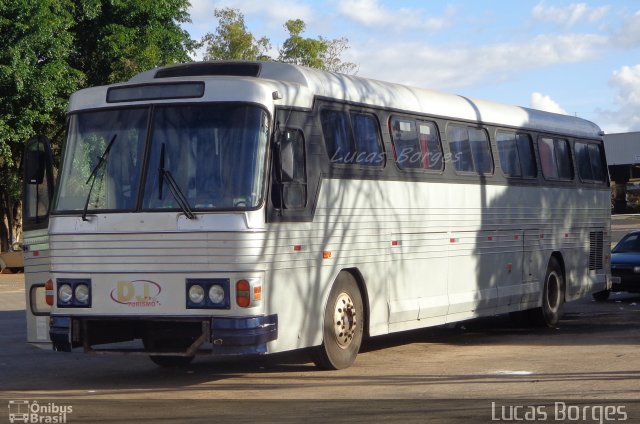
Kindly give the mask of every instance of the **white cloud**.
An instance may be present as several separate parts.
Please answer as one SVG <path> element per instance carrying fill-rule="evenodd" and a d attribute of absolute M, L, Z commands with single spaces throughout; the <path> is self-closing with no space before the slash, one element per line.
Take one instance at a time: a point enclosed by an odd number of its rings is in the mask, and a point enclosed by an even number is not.
<path fill-rule="evenodd" d="M 547 95 L 544 95 L 538 92 L 533 92 L 531 95 L 530 107 L 534 109 L 561 114 L 567 114 L 567 112 L 556 102 Z"/>
<path fill-rule="evenodd" d="M 640 64 L 632 66 L 624 66 L 618 70 L 614 71 L 609 83 L 609 85 L 618 91 L 614 101 L 618 109 L 613 111 L 609 110 L 600 111 L 601 119 L 609 123 L 606 129 L 609 133 L 612 129 L 616 132 L 640 131 Z"/>
<path fill-rule="evenodd" d="M 337 11 L 344 16 L 363 25 L 371 27 L 377 27 L 395 31 L 410 29 L 422 29 L 430 31 L 440 30 L 448 26 L 451 18 L 456 12 L 455 7 L 448 7 L 444 17 L 438 17 L 428 16 L 424 10 L 408 8 L 390 9 L 383 6 L 376 0 L 341 0 L 337 6 Z"/>
<path fill-rule="evenodd" d="M 586 21 L 590 23 L 596 22 L 605 17 L 609 10 L 609 6 L 605 6 L 594 8 L 589 7 L 586 3 L 573 3 L 563 7 L 557 6 L 547 6 L 543 0 L 533 8 L 532 12 L 533 18 L 543 21 L 548 21 L 553 22 L 562 26 L 571 27 L 581 21 Z"/>
<path fill-rule="evenodd" d="M 640 46 L 640 10 L 632 16 L 626 19 L 619 31 L 614 36 L 613 40 L 616 45 L 623 47 L 633 47 Z"/>
<path fill-rule="evenodd" d="M 245 16 L 245 20 L 252 16 L 259 16 L 261 21 L 265 27 L 282 29 L 285 22 L 290 19 L 301 19 L 308 24 L 314 21 L 315 15 L 311 6 L 292 0 L 271 0 L 267 2 L 259 2 L 251 0 L 190 0 L 191 6 L 189 10 L 191 17 L 193 30 L 190 31 L 193 38 L 199 38 L 207 32 L 214 32 L 218 23 L 214 16 L 214 9 L 229 8 L 237 9 Z M 259 38 L 264 34 L 253 34 Z M 253 32 L 254 28 L 250 27 L 248 29 Z"/>
<path fill-rule="evenodd" d="M 606 44 L 606 38 L 593 35 L 543 35 L 521 43 L 517 42 L 500 43 L 481 46 L 466 45 L 462 46 L 441 45 L 437 46 L 425 45 L 417 41 L 409 42 L 380 43 L 373 40 L 364 45 L 353 44 L 348 60 L 360 64 L 360 75 L 367 77 L 436 89 L 468 86 L 473 84 L 489 82 L 493 83 L 506 79 L 524 70 L 536 69 L 557 64 L 590 60 L 600 55 L 600 48 Z"/>

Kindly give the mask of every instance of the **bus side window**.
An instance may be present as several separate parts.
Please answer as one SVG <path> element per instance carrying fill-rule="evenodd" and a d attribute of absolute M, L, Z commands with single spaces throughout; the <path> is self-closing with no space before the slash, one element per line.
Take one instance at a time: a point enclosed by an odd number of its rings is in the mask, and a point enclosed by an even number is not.
<path fill-rule="evenodd" d="M 369 166 L 384 166 L 384 156 L 378 122 L 375 115 L 363 113 L 351 113 L 351 120 L 355 144 L 355 161 L 358 165 Z"/>
<path fill-rule="evenodd" d="M 538 144 L 541 164 L 543 176 L 548 179 L 558 179 L 558 172 L 556 164 L 555 156 L 555 152 L 554 148 L 553 139 L 549 138 L 540 138 Z"/>
<path fill-rule="evenodd" d="M 528 134 L 521 133 L 517 133 L 516 138 L 516 144 L 523 177 L 534 178 L 537 176 L 537 171 L 533 146 L 531 138 Z"/>
<path fill-rule="evenodd" d="M 537 174 L 531 139 L 528 134 L 503 131 L 498 130 L 496 134 L 496 139 L 501 165 L 504 175 L 509 177 L 530 178 L 535 178 Z"/>
<path fill-rule="evenodd" d="M 457 125 L 449 125 L 447 129 L 447 134 L 455 170 L 459 172 L 471 172 L 483 175 L 488 175 L 493 173 L 493 162 L 491 154 L 488 136 L 484 129 L 468 127 Z"/>
<path fill-rule="evenodd" d="M 390 128 L 396 161 L 400 169 L 420 169 L 436 171 L 442 171 L 443 167 L 443 159 L 441 143 L 437 128 L 435 123 L 416 120 L 408 118 L 392 117 L 390 124 Z"/>
<path fill-rule="evenodd" d="M 332 164 L 343 164 L 380 167 L 384 165 L 384 156 L 378 122 L 375 115 L 366 113 L 348 113 L 344 111 L 328 110 L 322 110 L 321 115 L 322 128 L 328 155 Z"/>
<path fill-rule="evenodd" d="M 522 177 L 522 171 L 520 165 L 520 161 L 516 144 L 516 140 L 515 133 L 500 131 L 498 131 L 496 137 L 497 144 L 501 165 L 504 175 L 511 177 Z"/>
<path fill-rule="evenodd" d="M 569 144 L 567 140 L 563 139 L 554 139 L 554 143 L 556 152 L 556 158 L 558 169 L 558 177 L 564 179 L 569 180 L 573 179 L 573 174 L 571 161 Z"/>
<path fill-rule="evenodd" d="M 322 127 L 327 150 L 331 163 L 348 163 L 352 156 L 354 143 L 351 131 L 349 127 L 348 116 L 344 113 L 340 111 L 330 110 L 322 110 L 321 115 Z"/>
<path fill-rule="evenodd" d="M 492 174 L 493 170 L 493 163 L 489 143 L 488 135 L 484 129 L 469 128 L 469 140 L 474 164 L 475 172 L 483 175 Z"/>
<path fill-rule="evenodd" d="M 594 181 L 605 182 L 606 180 L 605 166 L 603 162 L 602 145 L 594 144 L 589 144 L 589 157 L 591 162 L 591 166 L 593 171 Z"/>
<path fill-rule="evenodd" d="M 546 137 L 541 137 L 538 144 L 541 163 L 543 174 L 546 179 L 550 179 L 573 180 L 573 175 L 569 145 L 567 139 L 562 139 Z"/>
<path fill-rule="evenodd" d="M 600 146 L 596 144 L 592 143 L 576 142 L 574 146 L 575 152 L 576 164 L 581 181 L 600 182 L 605 181 Z"/>

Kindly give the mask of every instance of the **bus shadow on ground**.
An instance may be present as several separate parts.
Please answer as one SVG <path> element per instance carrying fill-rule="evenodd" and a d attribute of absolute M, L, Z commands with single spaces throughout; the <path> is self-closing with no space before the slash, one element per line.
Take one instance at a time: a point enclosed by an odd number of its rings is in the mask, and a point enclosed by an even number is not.
<path fill-rule="evenodd" d="M 169 369 L 156 366 L 145 356 L 129 355 L 121 356 L 85 354 L 81 352 L 63 353 L 34 348 L 25 342 L 24 311 L 1 311 L 0 316 L 0 375 L 4 391 L 32 391 L 47 392 L 47 396 L 65 396 L 65 390 L 84 391 L 88 395 L 107 390 L 128 391 L 150 389 L 165 391 L 201 384 L 221 382 L 247 374 L 267 374 L 278 381 L 278 374 L 291 375 L 303 373 L 312 378 L 321 373 L 310 360 L 309 349 L 263 356 L 222 359 L 200 355 L 190 366 Z M 372 352 L 414 343 L 436 343 L 454 345 L 527 345 L 562 346 L 637 344 L 640 337 L 640 294 L 615 293 L 607 302 L 595 302 L 585 299 L 567 304 L 564 317 L 556 328 L 548 329 L 519 327 L 505 315 L 465 321 L 450 325 L 410 331 L 367 339 L 360 353 Z M 446 380 L 450 382 L 456 376 L 446 376 Z"/>
<path fill-rule="evenodd" d="M 637 344 L 640 337 L 640 294 L 626 293 L 613 293 L 608 301 L 596 302 L 589 297 L 565 304 L 565 312 L 558 325 L 553 328 L 544 328 L 527 326 L 512 320 L 508 314 L 462 321 L 447 325 L 415 330 L 367 339 L 361 352 L 379 350 L 410 343 L 441 343 L 455 345 L 481 345 L 485 344 L 498 345 L 545 345 L 549 346 Z"/>

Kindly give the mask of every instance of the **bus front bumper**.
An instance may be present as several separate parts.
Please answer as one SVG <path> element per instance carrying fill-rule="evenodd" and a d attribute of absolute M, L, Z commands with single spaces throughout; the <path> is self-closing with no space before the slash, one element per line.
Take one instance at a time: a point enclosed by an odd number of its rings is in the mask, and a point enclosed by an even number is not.
<path fill-rule="evenodd" d="M 277 314 L 265 316 L 241 317 L 200 317 L 178 318 L 154 317 L 103 317 L 52 315 L 50 319 L 50 335 L 54 350 L 68 352 L 77 347 L 84 347 L 85 352 L 100 353 L 150 354 L 188 356 L 203 353 L 220 355 L 259 354 L 267 352 L 267 343 L 277 339 L 278 331 Z M 143 341 L 144 348 L 136 347 L 134 341 L 139 340 Z"/>

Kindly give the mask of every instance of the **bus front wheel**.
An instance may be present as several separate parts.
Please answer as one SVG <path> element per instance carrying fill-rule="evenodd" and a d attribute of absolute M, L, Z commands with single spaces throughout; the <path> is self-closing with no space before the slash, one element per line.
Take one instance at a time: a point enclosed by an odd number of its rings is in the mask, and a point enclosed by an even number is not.
<path fill-rule="evenodd" d="M 342 272 L 337 277 L 331 290 L 325 310 L 323 324 L 323 343 L 314 349 L 313 356 L 314 363 L 321 369 L 330 370 L 344 369 L 353 364 L 359 351 L 363 339 L 364 315 L 362 296 L 354 277 L 349 272 Z"/>

